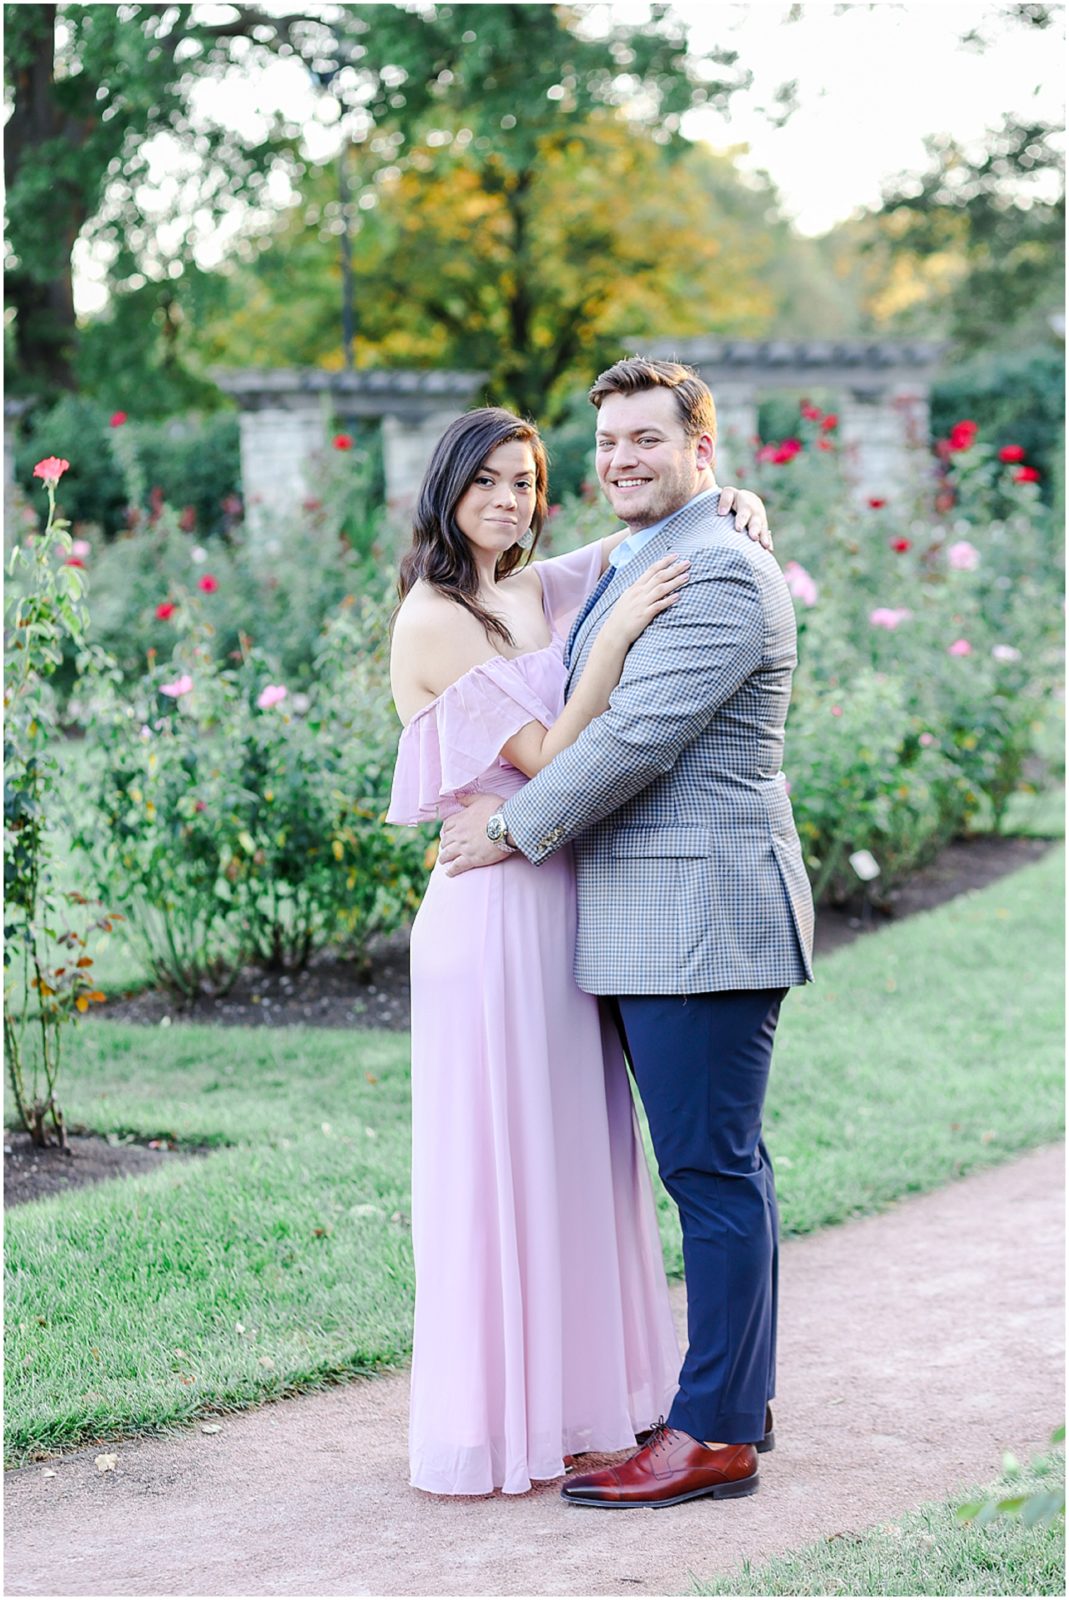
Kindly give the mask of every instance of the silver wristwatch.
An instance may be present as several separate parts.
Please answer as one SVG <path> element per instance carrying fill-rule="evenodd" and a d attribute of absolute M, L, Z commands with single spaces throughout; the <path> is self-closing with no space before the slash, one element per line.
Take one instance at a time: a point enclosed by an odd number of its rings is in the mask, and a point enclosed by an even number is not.
<path fill-rule="evenodd" d="M 509 853 L 514 853 L 517 847 L 509 841 L 507 823 L 502 812 L 498 811 L 489 817 L 486 824 L 486 834 L 488 839 L 504 852 Z"/>

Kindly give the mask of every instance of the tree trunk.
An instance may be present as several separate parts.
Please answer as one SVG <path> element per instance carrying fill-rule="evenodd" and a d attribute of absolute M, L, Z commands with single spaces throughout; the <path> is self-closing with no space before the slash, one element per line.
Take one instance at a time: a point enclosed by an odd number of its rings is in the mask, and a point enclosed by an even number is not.
<path fill-rule="evenodd" d="M 57 247 L 55 269 L 46 282 L 34 275 L 21 263 L 6 275 L 6 303 L 15 310 L 15 357 L 11 380 L 20 389 L 38 394 L 74 387 L 73 364 L 77 334 L 74 311 L 71 251 L 87 216 L 83 199 L 68 184 L 58 183 L 51 189 L 47 206 L 54 221 Z M 34 161 L 41 147 L 70 131 L 54 94 L 55 3 L 25 8 L 32 18 L 22 18 L 22 56 L 14 73 L 14 110 L 5 130 L 5 173 L 9 193 L 25 161 Z M 17 252 L 17 236 L 11 241 Z"/>

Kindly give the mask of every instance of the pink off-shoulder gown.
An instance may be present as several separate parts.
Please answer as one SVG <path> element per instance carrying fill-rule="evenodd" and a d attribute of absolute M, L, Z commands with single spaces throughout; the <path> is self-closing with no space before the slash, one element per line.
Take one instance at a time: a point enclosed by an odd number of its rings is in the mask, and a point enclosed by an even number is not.
<path fill-rule="evenodd" d="M 416 1296 L 410 1420 L 411 1484 L 438 1494 L 518 1493 L 564 1472 L 564 1454 L 633 1447 L 635 1432 L 667 1413 L 677 1384 L 679 1353 L 669 1305 L 652 1194 L 622 1054 L 613 1026 L 572 979 L 577 897 L 570 850 L 563 848 L 537 869 L 520 856 L 451 879 L 436 865 L 412 931 L 413 1232 Z M 582 601 L 598 580 L 600 545 L 539 564 L 552 644 L 514 659 L 497 658 L 468 672 L 412 719 L 401 738 L 388 821 L 411 825 L 457 812 L 461 793 L 513 794 L 527 779 L 499 756 L 505 742 L 532 718 L 550 726 L 564 706 L 563 640 Z"/>

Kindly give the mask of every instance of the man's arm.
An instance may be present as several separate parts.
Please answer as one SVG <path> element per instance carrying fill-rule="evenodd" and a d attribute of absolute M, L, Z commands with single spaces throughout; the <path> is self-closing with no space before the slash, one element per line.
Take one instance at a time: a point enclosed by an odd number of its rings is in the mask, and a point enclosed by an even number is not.
<path fill-rule="evenodd" d="M 764 643 L 763 614 L 759 591 L 748 559 L 723 546 L 692 551 L 691 579 L 670 612 L 654 621 L 629 652 L 620 684 L 611 696 L 609 708 L 502 807 L 511 839 L 531 862 L 540 863 L 568 840 L 613 811 L 669 770 L 718 709 L 761 663 Z M 483 800 L 444 825 L 442 856 L 451 874 L 501 859 L 501 853 L 484 839 L 487 801 Z"/>

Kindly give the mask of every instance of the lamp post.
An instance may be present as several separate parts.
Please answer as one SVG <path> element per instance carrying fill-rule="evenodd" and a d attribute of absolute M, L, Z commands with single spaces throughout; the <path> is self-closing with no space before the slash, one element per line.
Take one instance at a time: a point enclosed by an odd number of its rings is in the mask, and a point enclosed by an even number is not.
<path fill-rule="evenodd" d="M 355 365 L 354 356 L 355 323 L 354 312 L 354 286 L 349 215 L 350 194 L 346 169 L 348 142 L 344 137 L 338 160 L 339 196 L 342 226 L 340 239 L 342 282 L 342 321 L 344 366 L 346 370 L 353 370 Z"/>
<path fill-rule="evenodd" d="M 350 371 L 355 369 L 355 325 L 354 284 L 350 222 L 350 193 L 347 170 L 348 141 L 343 113 L 341 117 L 342 142 L 338 157 L 338 184 L 341 225 L 340 244 L 342 287 L 342 328 L 344 369 Z M 329 91 L 343 64 L 338 63 L 329 67 L 308 69 L 314 84 L 321 90 Z"/>

